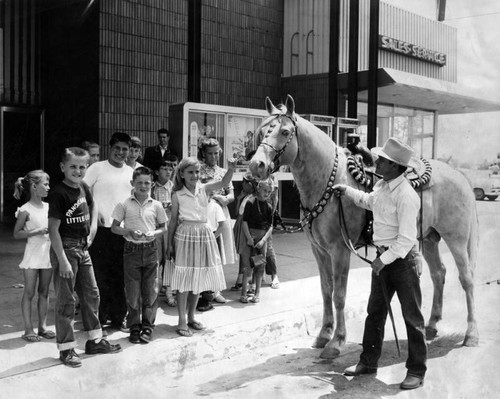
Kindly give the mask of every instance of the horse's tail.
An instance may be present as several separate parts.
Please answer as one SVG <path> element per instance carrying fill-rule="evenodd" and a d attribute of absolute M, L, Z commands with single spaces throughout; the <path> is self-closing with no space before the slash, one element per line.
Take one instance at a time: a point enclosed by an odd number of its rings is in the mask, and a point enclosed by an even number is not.
<path fill-rule="evenodd" d="M 474 200 L 473 205 L 473 213 L 470 219 L 470 232 L 467 247 L 470 269 L 474 270 L 476 266 L 476 262 L 479 244 L 479 223 L 477 210 L 476 205 Z"/>

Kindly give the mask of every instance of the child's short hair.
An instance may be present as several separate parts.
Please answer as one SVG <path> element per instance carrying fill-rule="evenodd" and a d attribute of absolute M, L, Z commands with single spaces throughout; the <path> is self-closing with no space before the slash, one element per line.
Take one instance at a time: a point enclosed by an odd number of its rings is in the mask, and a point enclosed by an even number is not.
<path fill-rule="evenodd" d="M 82 148 L 88 151 L 92 148 L 100 148 L 100 145 L 94 142 L 90 141 L 83 141 L 82 144 Z"/>
<path fill-rule="evenodd" d="M 64 149 L 61 158 L 61 162 L 64 163 L 68 161 L 70 157 L 86 157 L 88 161 L 90 158 L 90 156 L 87 150 L 84 149 L 79 147 L 69 147 Z"/>
<path fill-rule="evenodd" d="M 197 167 L 199 169 L 201 165 L 200 161 L 194 157 L 188 157 L 182 159 L 177 167 L 174 179 L 172 191 L 177 191 L 181 190 L 184 186 L 184 182 L 181 175 L 188 167 L 193 166 Z"/>
<path fill-rule="evenodd" d="M 132 179 L 135 180 L 138 176 L 143 175 L 148 175 L 152 177 L 152 173 L 151 169 L 145 166 L 141 166 L 133 170 L 133 172 Z"/>
<path fill-rule="evenodd" d="M 178 164 L 179 160 L 177 156 L 173 154 L 167 154 L 165 158 L 165 161 L 168 161 L 172 163 Z"/>
<path fill-rule="evenodd" d="M 110 147 L 119 142 L 124 142 L 131 146 L 131 139 L 129 135 L 125 133 L 121 132 L 115 132 L 111 137 L 109 143 Z"/>
<path fill-rule="evenodd" d="M 133 148 L 141 148 L 142 144 L 142 142 L 140 138 L 136 136 L 134 136 L 130 137 L 130 139 L 131 144 L 130 147 Z"/>
<path fill-rule="evenodd" d="M 33 184 L 38 184 L 45 176 L 49 181 L 50 177 L 44 170 L 38 169 L 40 170 L 34 170 L 27 173 L 24 177 L 20 177 L 16 180 L 14 190 L 13 197 L 20 201 L 23 197 L 29 202 L 31 196 L 30 187 Z"/>
<path fill-rule="evenodd" d="M 200 159 L 204 159 L 206 150 L 209 148 L 215 147 L 219 147 L 219 156 L 222 155 L 222 149 L 217 139 L 213 138 L 211 138 L 201 137 L 198 144 L 198 158 Z"/>
<path fill-rule="evenodd" d="M 166 160 L 162 160 L 158 165 L 158 170 L 162 167 L 169 167 L 173 169 L 175 169 L 176 165 L 176 163 Z"/>
<path fill-rule="evenodd" d="M 257 191 L 261 190 L 259 189 L 267 188 L 272 190 L 274 187 L 272 180 L 270 178 L 266 178 L 268 179 L 260 180 L 257 184 Z"/>

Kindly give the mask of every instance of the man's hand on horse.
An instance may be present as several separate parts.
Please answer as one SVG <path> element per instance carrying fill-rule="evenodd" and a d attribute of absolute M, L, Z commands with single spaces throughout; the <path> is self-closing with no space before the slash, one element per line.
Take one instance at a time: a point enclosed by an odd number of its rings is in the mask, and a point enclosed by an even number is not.
<path fill-rule="evenodd" d="M 343 184 L 337 184 L 332 187 L 334 193 L 336 197 L 339 197 L 345 194 L 346 188 L 347 186 Z"/>
<path fill-rule="evenodd" d="M 372 269 L 376 276 L 379 276 L 380 271 L 385 267 L 385 264 L 381 261 L 379 257 L 377 257 L 371 264 Z"/>

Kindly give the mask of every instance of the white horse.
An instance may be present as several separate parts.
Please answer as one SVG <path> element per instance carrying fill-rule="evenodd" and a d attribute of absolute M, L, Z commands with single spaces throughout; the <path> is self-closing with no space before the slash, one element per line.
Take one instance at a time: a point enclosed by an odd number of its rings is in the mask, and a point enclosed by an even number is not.
<path fill-rule="evenodd" d="M 323 302 L 323 318 L 321 330 L 315 341 L 314 347 L 324 348 L 321 354 L 322 358 L 336 358 L 346 341 L 346 329 L 344 311 L 350 259 L 350 251 L 343 241 L 339 216 L 339 199 L 332 195 L 331 186 L 338 183 L 348 184 L 357 188 L 362 188 L 347 171 L 345 150 L 336 144 L 323 132 L 308 121 L 295 114 L 293 97 L 288 96 L 285 105 L 274 106 L 270 99 L 266 97 L 266 108 L 270 115 L 261 126 L 265 135 L 250 163 L 250 168 L 255 177 L 264 178 L 282 165 L 289 165 L 300 195 L 304 228 L 312 247 L 319 269 Z M 434 288 L 432 311 L 426 327 L 427 339 L 433 339 L 437 333 L 437 324 L 442 316 L 443 293 L 446 270 L 441 261 L 438 244 L 441 238 L 446 241 L 458 268 L 460 281 L 465 291 L 468 311 L 467 328 L 463 345 L 478 346 L 478 333 L 474 310 L 474 282 L 473 278 L 478 241 L 478 222 L 474 197 L 471 187 L 463 175 L 441 162 L 430 160 L 433 172 L 430 187 L 422 191 L 421 234 L 423 241 L 423 255 L 429 266 Z M 365 221 L 365 211 L 349 201 L 342 201 L 349 236 L 355 243 L 362 231 Z M 332 296 L 336 312 L 336 327 L 333 315 Z"/>

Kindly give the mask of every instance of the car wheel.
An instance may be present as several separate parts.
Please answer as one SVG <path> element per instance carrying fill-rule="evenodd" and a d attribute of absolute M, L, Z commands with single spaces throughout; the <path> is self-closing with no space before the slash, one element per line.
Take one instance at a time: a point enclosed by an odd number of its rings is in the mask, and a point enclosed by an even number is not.
<path fill-rule="evenodd" d="M 476 188 L 472 191 L 474 191 L 475 199 L 478 200 L 484 200 L 485 196 L 484 192 L 483 190 L 479 188 Z"/>
<path fill-rule="evenodd" d="M 491 201 L 493 201 L 497 199 L 499 197 L 496 195 L 487 195 L 489 196 L 485 196 Z"/>

